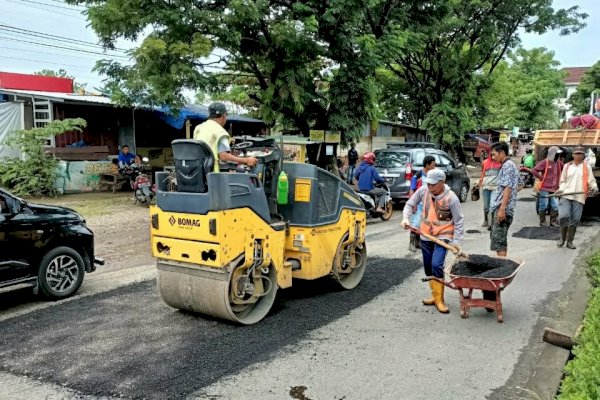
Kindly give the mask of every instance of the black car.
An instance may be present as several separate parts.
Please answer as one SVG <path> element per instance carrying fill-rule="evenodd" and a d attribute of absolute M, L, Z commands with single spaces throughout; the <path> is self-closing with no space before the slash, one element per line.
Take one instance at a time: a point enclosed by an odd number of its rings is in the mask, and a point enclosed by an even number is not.
<path fill-rule="evenodd" d="M 93 272 L 96 268 L 95 264 L 104 265 L 103 260 L 94 256 L 94 237 L 92 231 L 87 227 L 83 218 L 73 210 L 61 207 L 49 206 L 27 202 L 0 189 L 0 291 L 30 287 L 34 288 L 46 297 L 53 299 L 61 299 L 73 295 L 81 286 L 85 272 Z"/>
<path fill-rule="evenodd" d="M 436 167 L 444 171 L 447 178 L 446 183 L 457 195 L 461 202 L 465 202 L 468 198 L 470 186 L 470 180 L 462 163 L 458 163 L 454 160 L 444 151 L 433 148 L 424 148 L 417 146 L 413 147 L 407 146 L 395 146 L 384 149 L 374 151 L 376 158 L 376 167 L 380 175 L 385 178 L 391 192 L 392 199 L 397 202 L 408 199 L 411 183 L 411 177 L 423 168 L 423 160 L 426 155 L 430 155 L 434 157 L 436 162 Z"/>

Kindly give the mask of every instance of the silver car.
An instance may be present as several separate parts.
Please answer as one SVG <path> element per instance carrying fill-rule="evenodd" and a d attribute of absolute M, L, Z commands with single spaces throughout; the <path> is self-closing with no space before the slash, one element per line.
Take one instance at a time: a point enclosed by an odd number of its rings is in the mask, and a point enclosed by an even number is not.
<path fill-rule="evenodd" d="M 403 147 L 399 146 L 374 151 L 376 158 L 376 168 L 378 172 L 386 181 L 390 189 L 392 199 L 397 202 L 408 200 L 412 176 L 423 168 L 423 160 L 426 155 L 430 155 L 434 157 L 436 162 L 436 167 L 444 171 L 447 177 L 446 183 L 457 195 L 462 203 L 467 201 L 470 188 L 470 180 L 462 163 L 458 163 L 444 151 L 432 148 L 423 148 Z"/>

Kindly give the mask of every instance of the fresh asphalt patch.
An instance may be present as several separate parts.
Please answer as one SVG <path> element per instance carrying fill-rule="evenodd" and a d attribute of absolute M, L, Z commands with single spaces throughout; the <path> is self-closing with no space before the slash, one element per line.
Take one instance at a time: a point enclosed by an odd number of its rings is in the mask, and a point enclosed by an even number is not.
<path fill-rule="evenodd" d="M 384 292 L 401 283 L 422 265 L 416 260 L 370 257 L 362 283 L 351 291 L 340 290 L 332 280 L 326 279 L 310 282 L 296 281 L 292 289 L 280 290 L 272 312 L 262 321 L 252 326 L 238 326 L 229 323 L 175 310 L 164 304 L 157 291 L 154 280 L 123 287 L 4 321 L 0 327 L 0 370 L 62 385 L 87 395 L 158 399 L 183 398 L 227 375 L 231 375 L 255 363 L 269 360 L 287 346 L 293 346 L 309 336 L 310 332 L 346 315 Z"/>
<path fill-rule="evenodd" d="M 530 239 L 545 240 L 556 240 L 560 239 L 560 233 L 559 228 L 546 226 L 544 227 L 524 227 L 520 230 L 512 234 L 513 237 Z"/>

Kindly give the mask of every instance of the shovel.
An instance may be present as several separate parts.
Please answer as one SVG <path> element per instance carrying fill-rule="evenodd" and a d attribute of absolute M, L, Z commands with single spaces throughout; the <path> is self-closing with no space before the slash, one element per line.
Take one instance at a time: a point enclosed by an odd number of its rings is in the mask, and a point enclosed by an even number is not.
<path fill-rule="evenodd" d="M 575 195 L 584 194 L 587 192 L 568 192 L 566 193 L 560 193 L 559 195 L 553 194 L 546 196 L 540 196 L 540 198 L 547 198 L 560 197 L 570 195 Z M 538 197 L 538 195 L 531 195 L 534 197 Z M 588 196 L 591 197 L 593 196 Z"/>
<path fill-rule="evenodd" d="M 455 256 L 461 260 L 467 261 L 469 259 L 469 255 L 458 248 L 449 244 L 448 244 L 441 240 L 418 229 L 413 227 L 409 227 L 409 230 L 424 237 L 425 238 L 443 247 L 452 252 Z"/>

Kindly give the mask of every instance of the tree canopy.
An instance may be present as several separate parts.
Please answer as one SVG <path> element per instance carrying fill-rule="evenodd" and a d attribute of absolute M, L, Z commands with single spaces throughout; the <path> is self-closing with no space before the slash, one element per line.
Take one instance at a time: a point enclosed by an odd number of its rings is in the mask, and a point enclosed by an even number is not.
<path fill-rule="evenodd" d="M 568 100 L 572 110 L 576 114 L 584 114 L 589 113 L 592 93 L 600 90 L 600 61 L 599 61 L 593 65 L 591 69 L 584 74 L 578 86 L 576 92 L 572 94 Z"/>
<path fill-rule="evenodd" d="M 68 0 L 69 4 L 86 4 L 91 25 L 107 48 L 112 48 L 118 38 L 135 40 L 143 38 L 140 46 L 131 52 L 133 65 L 122 65 L 114 61 L 102 61 L 96 69 L 109 77 L 107 85 L 114 99 L 124 103 L 167 104 L 175 106 L 182 103 L 182 88 L 226 95 L 254 110 L 268 123 L 280 122 L 306 132 L 309 128 L 338 129 L 356 135 L 366 121 L 384 115 L 401 115 L 418 126 L 429 127 L 437 138 L 452 142 L 459 139 L 462 131 L 473 125 L 475 107 L 487 82 L 481 71 L 488 64 L 488 74 L 495 69 L 507 51 L 517 45 L 519 30 L 541 33 L 558 27 L 565 34 L 580 30 L 584 16 L 576 6 L 564 11 L 551 8 L 552 0 L 440 0 L 399 2 L 395 0 L 302 0 L 172 0 L 168 2 L 148 2 L 141 0 Z M 453 119 L 452 130 L 446 129 L 444 119 Z"/>
<path fill-rule="evenodd" d="M 558 127 L 559 123 L 555 99 L 559 98 L 564 91 L 565 86 L 563 80 L 565 72 L 558 70 L 559 63 L 554 58 L 554 53 L 543 48 L 527 50 L 521 48 L 508 55 L 508 61 L 501 61 L 493 74 L 491 87 L 484 94 L 485 114 L 484 125 L 490 127 L 516 127 L 533 130 L 544 128 L 548 129 Z"/>

